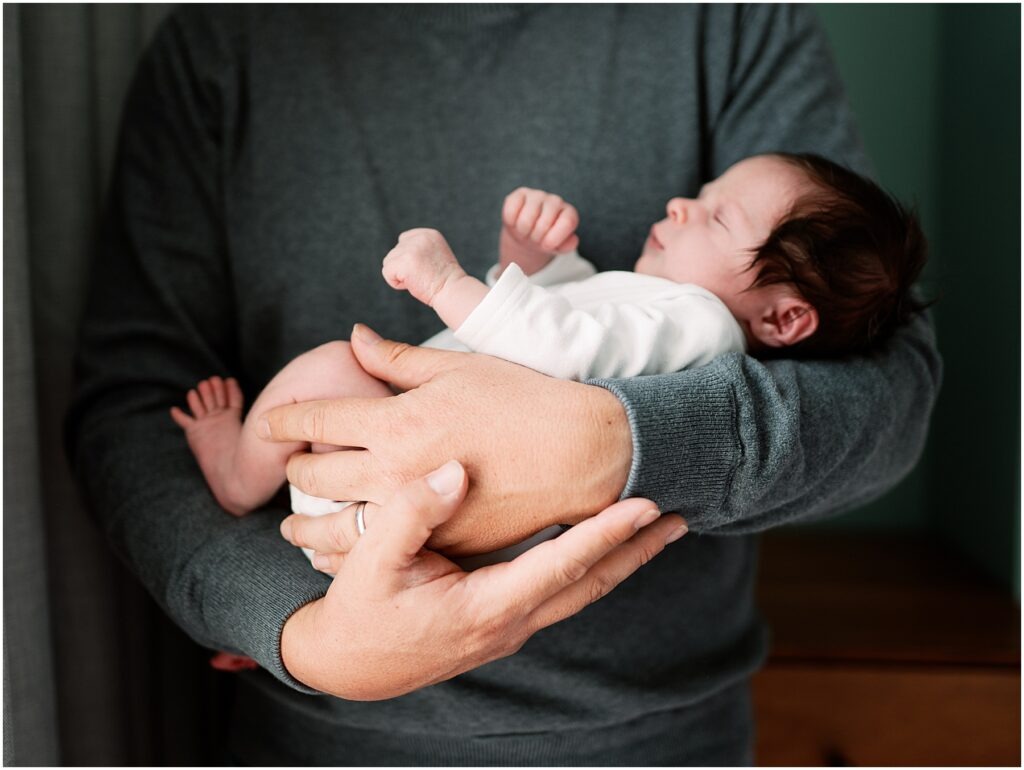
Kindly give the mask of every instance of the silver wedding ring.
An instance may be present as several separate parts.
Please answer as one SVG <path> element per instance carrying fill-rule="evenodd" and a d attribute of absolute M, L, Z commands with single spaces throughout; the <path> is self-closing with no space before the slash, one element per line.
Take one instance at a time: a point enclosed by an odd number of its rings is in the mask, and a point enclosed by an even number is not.
<path fill-rule="evenodd" d="M 357 503 L 354 516 L 358 536 L 362 536 L 366 531 L 364 515 L 366 504 L 367 506 L 367 501 L 361 501 Z"/>

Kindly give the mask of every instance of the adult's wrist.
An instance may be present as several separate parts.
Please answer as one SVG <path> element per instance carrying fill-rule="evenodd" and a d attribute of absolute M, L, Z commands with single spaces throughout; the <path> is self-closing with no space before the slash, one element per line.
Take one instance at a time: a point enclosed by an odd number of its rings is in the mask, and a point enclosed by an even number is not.
<path fill-rule="evenodd" d="M 580 460 L 586 465 L 584 478 L 590 478 L 590 483 L 581 491 L 586 497 L 586 504 L 582 509 L 590 513 L 577 515 L 576 520 L 561 523 L 575 524 L 618 501 L 624 492 L 633 462 L 633 439 L 629 421 L 624 405 L 613 393 L 599 386 L 579 385 L 581 398 L 574 400 L 580 411 L 573 423 L 579 426 L 578 446 L 584 449 Z"/>
<path fill-rule="evenodd" d="M 733 476 L 742 458 L 742 445 L 738 435 L 736 398 L 731 384 L 723 375 L 723 366 L 713 364 L 668 375 L 610 380 L 593 380 L 593 384 L 614 394 L 626 410 L 634 444 L 633 460 L 623 496 L 650 498 L 662 511 L 685 511 L 692 531 L 705 526 L 706 518 L 721 510 L 725 498 L 733 487 Z"/>
<path fill-rule="evenodd" d="M 320 657 L 317 653 L 316 647 L 319 636 L 316 631 L 320 615 L 323 609 L 324 598 L 320 598 L 301 606 L 286 621 L 282 630 L 280 645 L 282 663 L 289 674 L 295 679 L 308 687 L 322 691 L 326 690 L 323 680 L 324 672 L 315 665 Z"/>

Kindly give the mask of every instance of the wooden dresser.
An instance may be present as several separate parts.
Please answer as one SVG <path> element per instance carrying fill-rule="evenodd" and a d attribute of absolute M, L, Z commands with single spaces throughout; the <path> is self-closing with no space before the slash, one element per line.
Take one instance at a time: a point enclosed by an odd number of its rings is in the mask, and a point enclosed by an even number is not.
<path fill-rule="evenodd" d="M 757 723 L 756 764 L 782 766 L 897 765 L 1020 766 L 1020 608 L 1012 595 L 939 544 L 901 537 L 831 533 L 772 534 L 763 537 L 758 601 L 772 632 L 772 653 L 767 666 L 754 678 L 753 691 Z"/>

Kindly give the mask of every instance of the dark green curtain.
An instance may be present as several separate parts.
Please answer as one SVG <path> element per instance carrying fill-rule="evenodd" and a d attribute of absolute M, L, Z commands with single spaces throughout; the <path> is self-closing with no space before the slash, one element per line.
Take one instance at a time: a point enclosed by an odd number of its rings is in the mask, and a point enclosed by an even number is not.
<path fill-rule="evenodd" d="M 115 559 L 80 504 L 62 449 L 61 424 L 70 397 L 72 353 L 124 96 L 143 46 L 169 9 L 169 5 L 3 5 L 4 63 L 4 765 L 216 764 L 218 682 L 205 667 L 206 654 L 173 627 Z"/>

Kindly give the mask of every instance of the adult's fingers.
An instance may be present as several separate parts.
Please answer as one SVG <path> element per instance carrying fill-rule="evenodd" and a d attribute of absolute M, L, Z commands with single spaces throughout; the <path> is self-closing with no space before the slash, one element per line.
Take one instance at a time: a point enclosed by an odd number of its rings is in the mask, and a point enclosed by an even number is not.
<path fill-rule="evenodd" d="M 392 384 L 403 390 L 413 389 L 430 380 L 441 372 L 457 366 L 464 359 L 465 353 L 424 348 L 384 339 L 364 324 L 356 324 L 351 335 L 352 351 L 364 370 L 379 379 Z"/>
<path fill-rule="evenodd" d="M 631 498 L 614 504 L 595 516 L 585 520 L 554 540 L 539 544 L 514 560 L 506 578 L 519 584 L 508 589 L 510 594 L 519 595 L 532 606 L 539 605 L 564 589 L 582 580 L 596 563 L 616 547 L 630 539 L 639 528 L 649 524 L 660 515 L 653 502 L 640 498 Z"/>
<path fill-rule="evenodd" d="M 626 542 L 614 548 L 589 569 L 581 579 L 569 585 L 534 609 L 527 621 L 531 634 L 577 613 L 590 604 L 605 596 L 638 569 L 655 557 L 671 542 L 685 534 L 685 523 L 681 517 L 675 514 L 666 514 L 637 532 Z"/>
<path fill-rule="evenodd" d="M 336 576 L 341 567 L 348 555 L 347 553 L 317 553 L 313 554 L 312 563 L 314 568 L 331 576 Z"/>
<path fill-rule="evenodd" d="M 289 459 L 286 466 L 286 474 L 290 483 L 309 495 L 332 500 L 366 500 L 381 503 L 391 495 L 391 488 L 385 485 L 386 476 L 378 461 L 371 452 L 364 450 L 345 450 L 336 452 L 316 453 L 295 453 Z"/>
<path fill-rule="evenodd" d="M 361 574 L 374 573 L 373 583 L 387 594 L 407 587 L 405 571 L 413 562 L 435 529 L 450 518 L 465 496 L 468 486 L 468 476 L 460 463 L 452 460 L 426 476 L 406 484 L 382 507 L 372 526 L 368 525 L 357 546 L 347 558 L 354 561 L 354 568 Z"/>
<path fill-rule="evenodd" d="M 389 414 L 389 398 L 345 398 L 343 399 L 308 401 L 276 407 L 262 414 L 257 425 L 257 434 L 263 439 L 273 441 L 294 441 L 329 444 L 337 446 L 362 446 L 367 436 L 372 436 L 385 425 Z"/>
<path fill-rule="evenodd" d="M 281 522 L 280 529 L 282 536 L 290 543 L 298 547 L 309 548 L 318 553 L 329 554 L 342 554 L 350 552 L 360 537 L 355 518 L 357 502 L 339 511 L 318 515 L 295 513 L 287 517 Z M 379 506 L 373 503 L 366 503 L 363 512 L 364 525 L 368 529 L 379 513 Z"/>

